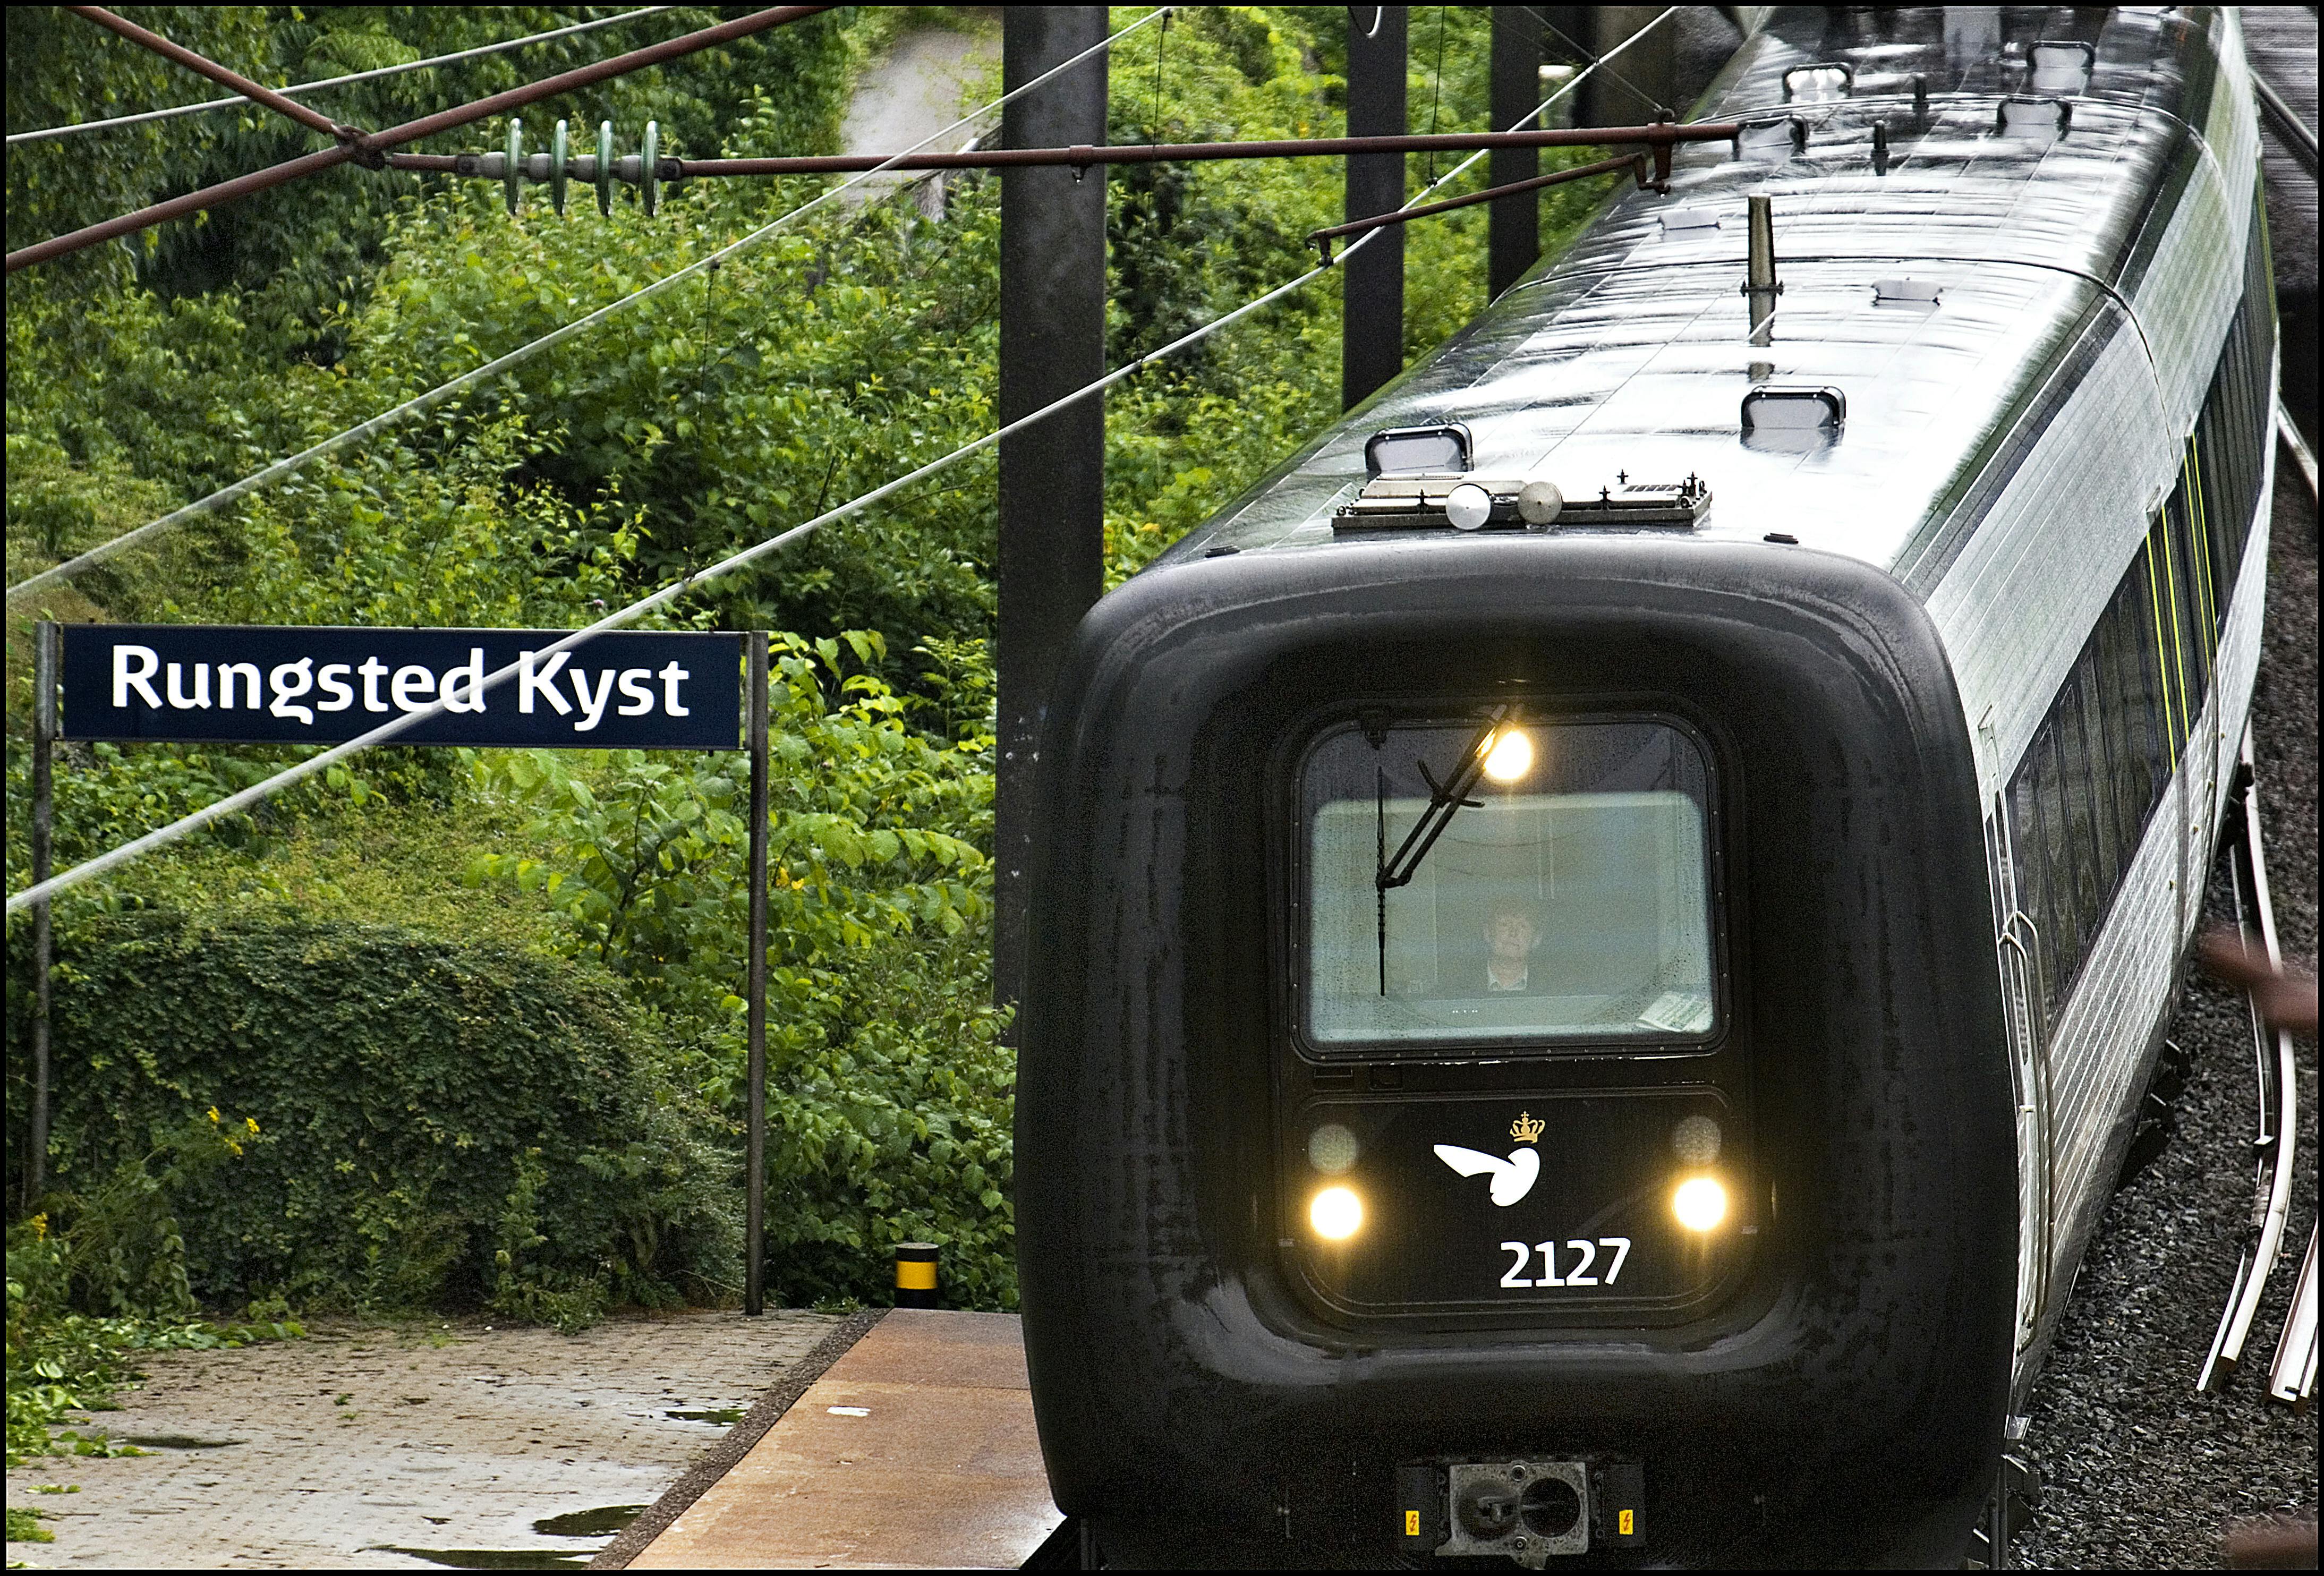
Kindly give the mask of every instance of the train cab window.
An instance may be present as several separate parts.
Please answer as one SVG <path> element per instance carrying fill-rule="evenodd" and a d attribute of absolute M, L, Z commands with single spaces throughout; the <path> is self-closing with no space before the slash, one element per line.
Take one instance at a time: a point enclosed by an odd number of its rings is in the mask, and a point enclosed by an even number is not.
<path fill-rule="evenodd" d="M 1305 909 L 1294 981 L 1302 1039 L 1315 1052 L 1618 1042 L 1707 1042 L 1721 1010 L 1714 977 L 1711 770 L 1701 745 L 1664 721 L 1540 722 L 1502 713 L 1503 720 L 1457 717 L 1340 726 L 1312 745 L 1301 771 L 1300 900 Z"/>

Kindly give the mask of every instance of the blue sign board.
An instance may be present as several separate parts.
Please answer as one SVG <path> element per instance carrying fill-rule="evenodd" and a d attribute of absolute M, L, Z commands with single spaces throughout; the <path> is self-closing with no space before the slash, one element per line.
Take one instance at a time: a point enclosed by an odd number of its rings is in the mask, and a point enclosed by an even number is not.
<path fill-rule="evenodd" d="M 61 627 L 60 737 L 71 740 L 337 744 L 442 699 L 447 709 L 396 737 L 398 743 L 570 748 L 740 749 L 743 635 L 612 631 L 543 658 L 566 631 L 427 629 L 98 624 Z M 482 681 L 510 665 L 518 670 L 489 687 Z"/>

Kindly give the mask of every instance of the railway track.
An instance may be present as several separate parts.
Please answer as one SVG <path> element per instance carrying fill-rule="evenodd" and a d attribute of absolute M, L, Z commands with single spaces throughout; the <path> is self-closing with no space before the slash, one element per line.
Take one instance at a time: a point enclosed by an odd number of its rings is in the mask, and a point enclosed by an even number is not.
<path fill-rule="evenodd" d="M 2210 1394 L 2191 1382 L 2218 1331 L 2254 1214 L 2253 1032 L 2241 994 L 2197 972 L 2191 976 L 2169 1032 L 2188 1069 L 2170 1142 L 2122 1186 L 2090 1250 L 2032 1408 L 2027 1443 L 2043 1471 L 2040 1512 L 2011 1548 L 2011 1562 L 2033 1568 L 2216 1567 L 2225 1560 L 2224 1532 L 2238 1518 L 2295 1511 L 2316 1501 L 2317 1436 L 2313 1420 L 2268 1398 L 2288 1373 L 2272 1359 L 2302 1278 L 2313 1288 L 2317 1171 L 2312 1161 L 2290 1167 L 2284 1201 L 2284 1257 L 2252 1306 L 2244 1371 Z M 2265 641 L 2252 716 L 2257 800 L 2281 948 L 2290 963 L 2313 971 L 2316 957 L 2317 515 L 2313 475 L 2291 451 L 2279 450 Z M 2283 395 L 2299 427 L 2315 432 L 2315 194 L 2313 158 L 2272 139 L 2268 152 L 2269 204 L 2284 344 Z M 2253 59 L 2271 75 L 2279 97 L 2314 124 L 2315 16 L 2311 7 L 2246 12 Z M 2287 1130 L 2310 1157 L 2316 1153 L 2317 1054 L 2312 1040 L 2292 1041 L 2286 1087 L 2300 1112 Z M 2236 924 L 2235 883 L 2223 864 L 2208 895 L 2207 923 Z"/>

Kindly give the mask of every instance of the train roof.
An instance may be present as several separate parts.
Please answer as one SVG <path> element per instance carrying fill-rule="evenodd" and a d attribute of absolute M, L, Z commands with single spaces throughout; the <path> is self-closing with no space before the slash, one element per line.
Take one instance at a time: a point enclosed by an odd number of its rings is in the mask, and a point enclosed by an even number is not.
<path fill-rule="evenodd" d="M 2189 422 L 2237 291 L 2256 143 L 2246 90 L 2223 91 L 2222 57 L 2237 59 L 2231 16 L 2191 8 L 2119 8 L 2075 34 L 2089 10 L 1794 8 L 1771 13 L 1707 93 L 1696 117 L 1747 123 L 1738 143 L 1679 148 L 1668 196 L 1632 189 L 1458 336 L 1172 550 L 1166 562 L 1218 550 L 1324 549 L 1336 542 L 1331 516 L 1364 484 L 1364 439 L 1383 428 L 1462 421 L 1473 432 L 1475 474 L 1549 480 L 1572 499 L 1623 484 L 1701 478 L 1713 494 L 1697 537 L 1755 540 L 1774 532 L 1919 580 L 1912 572 L 2045 384 L 2076 376 L 2075 351 L 2135 327 L 2163 411 Z M 1747 196 L 1771 197 L 1782 293 L 1770 346 L 1751 346 L 1743 281 Z M 1757 386 L 1840 390 L 1846 421 L 1832 436 L 1745 433 L 1742 397 Z M 1874 127 L 1886 134 L 1886 171 L 1874 171 Z M 2166 256 L 2193 250 L 2212 260 L 2192 269 Z"/>

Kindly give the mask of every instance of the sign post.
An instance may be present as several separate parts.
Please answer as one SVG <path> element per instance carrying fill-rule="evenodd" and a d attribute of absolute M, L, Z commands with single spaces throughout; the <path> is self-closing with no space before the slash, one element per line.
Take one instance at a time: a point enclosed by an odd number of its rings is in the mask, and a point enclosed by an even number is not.
<path fill-rule="evenodd" d="M 31 1034 L 33 1083 L 23 1185 L 23 1206 L 28 1212 L 35 1210 L 45 1184 L 45 1160 L 49 1139 L 51 1085 L 51 924 L 50 905 L 44 899 L 32 908 L 34 999 Z M 58 732 L 57 701 L 60 625 L 44 621 L 35 626 L 34 718 L 32 845 L 32 881 L 36 885 L 50 879 L 52 862 L 52 750 Z"/>
<path fill-rule="evenodd" d="M 763 1215 L 765 1178 L 767 932 L 768 926 L 769 751 L 768 640 L 765 631 L 754 631 L 748 639 L 746 671 L 750 763 L 749 946 L 747 978 L 748 1046 L 746 1079 L 747 1086 L 746 1277 L 744 1312 L 754 1317 L 763 1313 Z"/>

